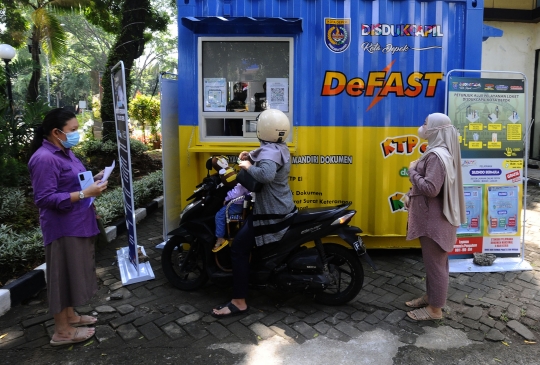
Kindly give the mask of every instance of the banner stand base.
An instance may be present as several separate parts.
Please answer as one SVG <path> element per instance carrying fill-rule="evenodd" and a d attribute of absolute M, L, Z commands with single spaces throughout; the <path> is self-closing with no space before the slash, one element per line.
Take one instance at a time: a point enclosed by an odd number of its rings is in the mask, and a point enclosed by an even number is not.
<path fill-rule="evenodd" d="M 526 261 L 519 258 L 504 258 L 500 257 L 495 260 L 491 266 L 480 266 L 473 263 L 473 259 L 449 259 L 449 269 L 450 273 L 480 272 L 494 272 L 517 271 L 528 271 L 532 270 L 532 266 Z"/>
<path fill-rule="evenodd" d="M 156 249 L 160 249 L 160 250 L 164 249 L 164 248 L 166 244 L 170 238 L 175 237 L 172 235 L 168 235 L 166 240 L 155 246 Z"/>
<path fill-rule="evenodd" d="M 156 278 L 149 262 L 139 263 L 139 274 L 129 259 L 129 247 L 125 247 L 117 250 L 117 256 L 118 264 L 120 271 L 121 275 L 121 279 L 123 286 L 149 280 Z M 144 247 L 139 246 L 143 254 L 146 255 Z"/>
<path fill-rule="evenodd" d="M 154 247 L 157 249 L 163 250 L 161 249 L 163 249 L 166 243 L 166 241 L 164 241 Z"/>

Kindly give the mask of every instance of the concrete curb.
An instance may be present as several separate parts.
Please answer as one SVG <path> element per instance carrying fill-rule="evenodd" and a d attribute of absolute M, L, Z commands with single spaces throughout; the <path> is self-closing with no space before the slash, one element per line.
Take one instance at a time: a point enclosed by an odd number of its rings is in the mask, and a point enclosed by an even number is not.
<path fill-rule="evenodd" d="M 45 263 L 10 283 L 0 288 L 0 317 L 6 313 L 14 306 L 30 298 L 35 295 L 41 290 L 46 287 L 46 277 L 45 273 L 46 267 Z M 163 196 L 154 199 L 146 208 L 140 208 L 136 210 L 135 217 L 137 223 L 148 215 L 147 214 L 163 206 Z M 109 241 L 116 239 L 117 235 L 123 233 L 126 229 L 125 220 L 119 220 L 111 226 L 105 227 L 106 236 Z"/>

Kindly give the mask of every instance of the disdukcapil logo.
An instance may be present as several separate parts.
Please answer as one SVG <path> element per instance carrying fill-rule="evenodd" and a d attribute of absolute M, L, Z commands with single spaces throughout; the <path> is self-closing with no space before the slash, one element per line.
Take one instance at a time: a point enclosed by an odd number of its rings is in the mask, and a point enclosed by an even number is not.
<path fill-rule="evenodd" d="M 351 19 L 349 18 L 340 19 L 334 18 L 325 18 L 325 43 L 328 49 L 335 53 L 339 53 L 343 52 L 349 48 L 351 37 Z"/>

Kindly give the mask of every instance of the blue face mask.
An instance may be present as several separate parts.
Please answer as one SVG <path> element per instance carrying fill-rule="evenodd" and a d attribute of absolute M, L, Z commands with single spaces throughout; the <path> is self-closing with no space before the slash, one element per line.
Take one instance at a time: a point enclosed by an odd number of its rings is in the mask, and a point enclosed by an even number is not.
<path fill-rule="evenodd" d="M 67 139 L 68 140 L 64 141 L 58 138 L 63 147 L 67 148 L 71 148 L 79 143 L 80 136 L 78 132 L 79 131 L 69 132 L 71 133 L 66 133 L 59 129 L 58 130 L 66 135 Z"/>

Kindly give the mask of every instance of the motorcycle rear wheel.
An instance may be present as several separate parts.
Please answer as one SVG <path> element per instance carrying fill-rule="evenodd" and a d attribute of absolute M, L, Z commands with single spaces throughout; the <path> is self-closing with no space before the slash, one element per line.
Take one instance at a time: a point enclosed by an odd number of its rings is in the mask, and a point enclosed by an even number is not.
<path fill-rule="evenodd" d="M 329 243 L 323 245 L 328 261 L 330 274 L 334 276 L 336 283 L 326 289 L 321 293 L 315 294 L 315 301 L 327 305 L 341 305 L 350 301 L 356 297 L 362 288 L 364 279 L 364 273 L 363 266 L 359 259 L 355 254 L 352 249 L 348 249 L 341 245 Z"/>
<path fill-rule="evenodd" d="M 188 244 L 181 236 L 173 236 L 165 245 L 162 254 L 161 262 L 164 274 L 170 283 L 177 288 L 186 291 L 192 291 L 201 288 L 208 280 L 208 274 L 206 268 L 206 263 L 204 255 L 204 250 L 201 244 L 196 241 Z"/>

